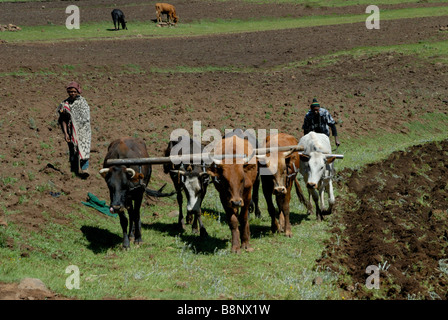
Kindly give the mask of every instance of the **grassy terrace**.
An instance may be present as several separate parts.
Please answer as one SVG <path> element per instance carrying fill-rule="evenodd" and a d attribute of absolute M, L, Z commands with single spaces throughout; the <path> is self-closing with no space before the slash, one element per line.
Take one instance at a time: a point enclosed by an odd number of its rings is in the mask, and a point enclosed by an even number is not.
<path fill-rule="evenodd" d="M 189 24 L 179 24 L 175 27 L 163 28 L 157 28 L 155 24 L 151 22 L 134 21 L 129 23 L 130 30 L 121 32 L 118 37 L 115 32 L 110 31 L 110 21 L 94 23 L 81 23 L 80 29 L 69 30 L 64 26 L 53 25 L 33 26 L 24 26 L 20 32 L 6 32 L 0 33 L 0 38 L 9 42 L 38 41 L 52 42 L 58 40 L 78 40 L 118 38 L 122 39 L 149 38 L 197 36 L 275 30 L 299 28 L 364 22 L 370 14 L 358 14 L 360 15 L 320 16 L 311 16 L 300 18 L 265 19 L 253 20 L 234 20 L 199 21 Z M 380 10 L 380 20 L 406 19 L 424 17 L 448 16 L 448 6 L 443 7 L 413 8 L 390 10 Z"/>

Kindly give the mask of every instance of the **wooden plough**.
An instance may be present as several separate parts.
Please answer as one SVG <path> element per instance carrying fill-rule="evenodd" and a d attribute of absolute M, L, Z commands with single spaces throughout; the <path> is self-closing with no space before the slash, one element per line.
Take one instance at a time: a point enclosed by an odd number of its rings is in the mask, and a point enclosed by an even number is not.
<path fill-rule="evenodd" d="M 295 151 L 303 151 L 304 147 L 297 145 L 293 145 L 289 146 L 264 148 L 253 149 L 255 150 L 251 155 L 243 154 L 229 154 L 231 155 L 221 154 L 216 155 L 209 153 L 204 153 L 181 155 L 182 156 L 175 155 L 167 157 L 136 158 L 120 159 L 111 159 L 107 160 L 106 165 L 110 166 L 115 165 L 140 165 L 174 163 L 178 163 L 185 162 L 183 163 L 201 164 L 202 162 L 207 163 L 211 163 L 215 160 L 231 159 L 242 158 L 246 161 L 250 161 L 254 155 L 266 155 L 273 152 L 282 152 L 294 150 Z M 335 157 L 338 159 L 342 159 L 344 155 L 336 154 L 329 154 L 325 157 Z"/>

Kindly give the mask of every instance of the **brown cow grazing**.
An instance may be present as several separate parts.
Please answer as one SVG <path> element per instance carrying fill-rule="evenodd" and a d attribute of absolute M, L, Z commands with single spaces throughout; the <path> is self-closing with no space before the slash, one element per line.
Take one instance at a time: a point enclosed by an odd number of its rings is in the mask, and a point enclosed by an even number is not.
<path fill-rule="evenodd" d="M 103 168 L 99 172 L 105 180 L 110 192 L 110 211 L 113 213 L 118 213 L 123 233 L 123 248 L 129 248 L 130 244 L 129 238 L 134 237 L 134 243 L 138 244 L 142 242 L 141 233 L 140 208 L 142 203 L 144 193 L 153 196 L 161 197 L 173 195 L 175 192 L 167 194 L 161 192 L 162 188 L 157 191 L 151 190 L 147 188 L 151 175 L 151 165 L 134 165 L 127 167 L 123 165 L 110 166 L 106 163 L 110 159 L 147 158 L 148 154 L 146 146 L 143 140 L 129 137 L 125 137 L 114 141 L 110 144 L 104 161 Z M 125 209 L 127 209 L 130 221 L 129 228 L 129 234 L 127 231 L 128 221 L 125 215 Z"/>
<path fill-rule="evenodd" d="M 257 166 L 256 157 L 249 159 L 231 159 L 225 158 L 221 160 L 215 159 L 207 171 L 213 179 L 214 184 L 219 193 L 221 202 L 226 213 L 227 221 L 231 231 L 231 251 L 238 254 L 242 248 L 250 251 L 249 243 L 250 235 L 248 216 L 249 207 L 251 203 L 252 193 L 252 189 L 257 177 Z M 249 141 L 235 135 L 223 138 L 215 147 L 215 155 L 229 155 L 240 154 L 253 155 L 253 149 Z"/>
<path fill-rule="evenodd" d="M 176 15 L 176 11 L 174 6 L 170 4 L 166 3 L 156 3 L 155 6 L 156 10 L 157 22 L 160 23 L 162 22 L 162 14 L 166 14 L 167 18 L 167 20 L 169 23 L 173 21 L 175 25 L 178 21 L 178 16 Z"/>
<path fill-rule="evenodd" d="M 310 205 L 307 201 L 296 178 L 300 164 L 300 157 L 297 151 L 288 151 L 284 152 L 272 152 L 266 155 L 266 159 L 259 158 L 260 166 L 265 166 L 269 174 L 261 174 L 263 194 L 266 200 L 269 214 L 271 217 L 271 228 L 272 232 L 284 232 L 286 236 L 290 237 L 292 236 L 290 220 L 290 207 L 291 191 L 293 183 L 295 184 L 296 192 L 299 199 L 310 211 L 311 209 Z M 266 139 L 265 147 L 278 146 L 278 147 L 296 145 L 298 144 L 297 139 L 290 135 L 282 133 L 268 136 Z M 275 209 L 272 198 L 274 194 L 278 208 L 278 213 Z"/>

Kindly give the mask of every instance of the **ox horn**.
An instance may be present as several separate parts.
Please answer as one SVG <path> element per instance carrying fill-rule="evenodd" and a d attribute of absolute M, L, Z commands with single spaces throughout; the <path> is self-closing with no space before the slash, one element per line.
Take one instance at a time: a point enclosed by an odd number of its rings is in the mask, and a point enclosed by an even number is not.
<path fill-rule="evenodd" d="M 135 175 L 136 174 L 135 170 L 134 170 L 130 168 L 126 168 L 126 173 L 131 174 L 131 180 Z"/>
<path fill-rule="evenodd" d="M 170 172 L 182 175 L 184 175 L 187 173 L 185 171 L 181 170 L 170 170 Z"/>
<path fill-rule="evenodd" d="M 104 168 L 100 170 L 99 173 L 103 178 L 106 176 L 109 171 L 109 168 Z"/>
<path fill-rule="evenodd" d="M 344 155 L 340 154 L 325 154 L 325 157 L 328 158 L 333 158 L 333 157 L 337 159 L 343 159 L 344 157 Z"/>
<path fill-rule="evenodd" d="M 249 163 L 254 156 L 256 156 L 256 150 L 253 150 L 252 154 L 247 156 L 242 159 L 244 159 L 244 163 Z"/>
<path fill-rule="evenodd" d="M 283 156 L 286 158 L 290 156 L 295 152 L 297 151 L 295 149 L 291 149 L 291 150 L 285 152 Z"/>
<path fill-rule="evenodd" d="M 270 164 L 269 158 L 265 155 L 256 155 L 256 157 L 260 164 L 265 166 L 269 166 Z"/>

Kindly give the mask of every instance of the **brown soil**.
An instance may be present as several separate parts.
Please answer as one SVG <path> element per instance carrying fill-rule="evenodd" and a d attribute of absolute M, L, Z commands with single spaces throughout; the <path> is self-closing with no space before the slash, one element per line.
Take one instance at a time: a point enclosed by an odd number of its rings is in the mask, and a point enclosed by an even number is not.
<path fill-rule="evenodd" d="M 344 230 L 337 228 L 333 230 L 338 236 L 332 237 L 321 261 L 322 265 L 332 265 L 333 269 L 352 276 L 353 283 L 341 283 L 341 287 L 347 290 L 349 295 L 359 298 L 372 298 L 374 289 L 368 290 L 365 285 L 367 276 L 366 269 L 368 265 L 385 266 L 380 272 L 380 286 L 389 298 L 396 299 L 422 298 L 427 299 L 448 299 L 448 274 L 441 263 L 447 259 L 448 235 L 448 186 L 446 178 L 448 174 L 448 165 L 445 159 L 448 152 L 448 139 L 442 142 L 415 146 L 405 151 L 396 152 L 383 162 L 369 165 L 360 171 L 346 170 L 340 174 L 341 179 L 338 187 L 351 196 L 341 205 L 347 210 L 337 217 Z"/>
<path fill-rule="evenodd" d="M 317 56 L 357 47 L 412 43 L 429 39 L 437 41 L 448 39 L 448 33 L 439 31 L 440 26 L 447 25 L 446 17 L 392 21 L 382 21 L 380 30 L 366 30 L 364 23 L 322 27 L 189 38 L 120 40 L 112 35 L 110 41 L 88 41 L 57 43 L 1 43 L 0 130 L 0 178 L 0 228 L 7 228 L 8 223 L 21 224 L 24 230 L 39 231 L 50 221 L 70 226 L 71 220 L 63 214 L 86 198 L 87 191 L 108 200 L 108 191 L 101 177 L 96 173 L 100 168 L 109 143 L 122 135 L 139 136 L 145 140 L 151 155 L 161 156 L 173 129 L 184 128 L 191 132 L 193 121 L 202 121 L 202 130 L 232 128 L 276 129 L 300 137 L 303 117 L 313 97 L 317 97 L 337 121 L 341 140 L 378 131 L 407 133 L 406 123 L 418 120 L 428 112 L 447 112 L 448 66 L 392 52 L 356 58 L 346 56 L 325 66 L 318 64 Z M 442 182 L 426 172 L 432 180 L 440 182 L 439 189 L 427 190 L 428 197 L 435 207 L 420 206 L 410 199 L 415 196 L 409 188 L 405 204 L 395 205 L 400 200 L 394 195 L 403 191 L 394 189 L 376 194 L 356 183 L 370 177 L 369 170 L 384 170 L 391 164 L 386 162 L 378 167 L 372 166 L 359 173 L 347 174 L 347 189 L 361 199 L 392 197 L 385 219 L 391 221 L 387 226 L 397 240 L 394 251 L 415 244 L 417 252 L 413 259 L 428 256 L 428 265 L 419 265 L 422 276 L 434 275 L 434 267 L 440 257 L 440 247 L 420 244 L 421 237 L 433 244 L 435 239 L 442 239 L 445 222 Z M 84 88 L 83 95 L 91 105 L 92 133 L 91 177 L 86 180 L 75 179 L 69 172 L 67 148 L 56 122 L 56 105 L 65 98 L 65 84 L 72 80 L 78 80 Z M 202 1 L 176 1 L 181 23 L 201 19 L 213 19 L 299 16 L 313 14 L 335 14 L 364 11 L 365 7 L 349 8 L 310 8 L 301 6 L 271 5 L 251 5 L 239 1 L 209 4 Z M 391 283 L 398 283 L 400 289 L 390 293 L 392 299 L 418 292 L 426 298 L 429 293 L 406 277 L 400 277 L 406 262 L 383 253 L 377 253 L 365 261 L 358 249 L 350 247 L 359 232 L 352 216 L 358 214 L 375 219 L 375 210 L 385 211 L 383 207 L 371 207 L 367 200 L 355 211 L 341 215 L 347 225 L 346 231 L 336 230 L 347 243 L 336 250 L 334 256 L 360 284 L 365 273 L 358 270 L 377 261 L 378 256 L 392 264 L 389 270 Z M 64 24 L 66 1 L 36 3 L 0 3 L 0 24 L 37 25 L 48 23 Z M 81 21 L 111 20 L 108 1 L 76 1 L 81 9 Z M 153 73 L 152 68 L 173 68 L 177 66 L 200 67 L 228 67 L 255 68 L 256 72 Z M 153 5 L 137 0 L 135 6 L 122 7 L 128 17 L 130 31 L 134 20 L 148 20 L 148 27 L 155 27 Z M 156 165 L 150 187 L 156 189 L 169 180 Z M 432 234 L 396 230 L 403 222 L 415 228 L 422 225 L 434 229 Z M 274 66 L 290 64 L 298 61 L 308 62 L 303 67 L 270 69 Z M 435 292 L 445 300 L 446 277 L 442 279 Z M 21 244 L 22 255 L 26 257 L 34 248 Z M 413 173 L 399 163 L 394 163 L 407 177 Z M 372 220 L 369 225 L 374 233 L 382 225 Z M 16 248 L 15 239 L 9 238 L 6 245 Z M 426 221 L 410 220 L 415 213 Z M 358 297 L 359 290 L 351 290 L 352 295 Z M 114 1 L 119 8 L 125 0 Z M 54 198 L 49 191 L 62 193 Z M 411 161 L 423 161 L 420 155 Z M 19 71 L 24 74 L 3 75 Z M 328 266 L 336 262 L 329 257 Z"/>

